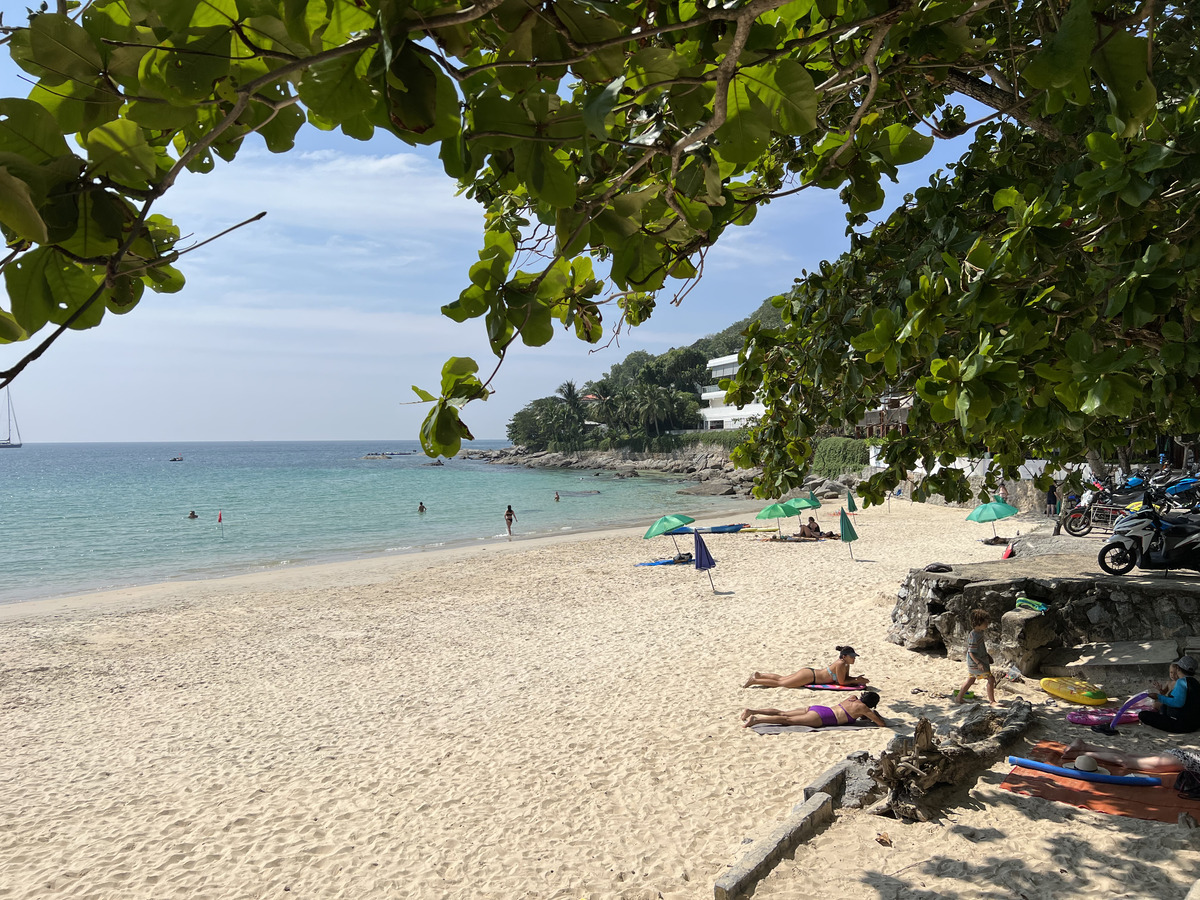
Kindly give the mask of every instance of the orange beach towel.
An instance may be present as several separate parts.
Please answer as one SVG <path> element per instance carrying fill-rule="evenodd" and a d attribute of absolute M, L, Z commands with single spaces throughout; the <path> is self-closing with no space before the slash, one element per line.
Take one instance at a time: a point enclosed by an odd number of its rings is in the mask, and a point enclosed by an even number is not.
<path fill-rule="evenodd" d="M 1150 820 L 1175 823 L 1181 813 L 1188 812 L 1200 822 L 1200 801 L 1181 800 L 1172 786 L 1177 776 L 1173 773 L 1159 776 L 1164 784 L 1157 786 L 1140 786 L 1091 782 L 1016 766 L 1000 786 L 1013 792 L 1056 801 L 1099 812 Z M 1066 747 L 1060 743 L 1041 741 L 1027 755 L 1031 759 L 1056 765 L 1061 764 L 1061 756 Z M 1114 775 L 1158 773 L 1138 773 L 1109 765 Z"/>

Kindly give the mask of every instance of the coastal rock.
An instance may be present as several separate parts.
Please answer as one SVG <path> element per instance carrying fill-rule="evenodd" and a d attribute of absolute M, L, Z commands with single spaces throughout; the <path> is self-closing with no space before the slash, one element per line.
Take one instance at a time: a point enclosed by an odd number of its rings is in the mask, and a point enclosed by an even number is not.
<path fill-rule="evenodd" d="M 675 492 L 679 494 L 698 496 L 723 496 L 737 494 L 736 488 L 728 482 L 721 479 L 714 479 L 705 481 L 697 485 L 681 489 Z"/>

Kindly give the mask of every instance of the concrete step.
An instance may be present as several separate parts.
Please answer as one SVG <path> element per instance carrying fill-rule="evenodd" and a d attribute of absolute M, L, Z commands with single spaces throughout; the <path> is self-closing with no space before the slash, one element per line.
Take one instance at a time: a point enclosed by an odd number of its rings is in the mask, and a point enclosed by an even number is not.
<path fill-rule="evenodd" d="M 1178 644 L 1172 640 L 1155 640 L 1151 641 L 1131 641 L 1089 644 L 1071 648 L 1061 648 L 1050 653 L 1041 663 L 1041 673 L 1046 676 L 1078 677 L 1093 681 L 1103 681 L 1109 678 L 1125 676 L 1144 676 L 1165 679 L 1170 664 L 1180 656 Z"/>

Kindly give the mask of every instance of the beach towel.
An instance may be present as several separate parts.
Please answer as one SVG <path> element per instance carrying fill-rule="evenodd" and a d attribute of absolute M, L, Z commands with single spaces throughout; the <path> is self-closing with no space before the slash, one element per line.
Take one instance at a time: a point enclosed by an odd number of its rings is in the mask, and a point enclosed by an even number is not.
<path fill-rule="evenodd" d="M 850 730 L 856 731 L 865 727 L 878 727 L 868 720 L 862 719 L 848 725 L 817 727 L 798 725 L 780 725 L 762 724 L 751 726 L 750 730 L 762 735 L 775 734 L 786 732 L 824 732 Z"/>
<path fill-rule="evenodd" d="M 1186 812 L 1200 820 L 1200 800 L 1182 800 L 1174 788 L 1175 774 L 1160 775 L 1164 784 L 1157 786 L 1141 786 L 1090 782 L 1016 766 L 1002 782 L 1001 787 L 1012 792 L 1056 801 L 1099 812 L 1175 824 L 1180 814 Z M 1027 755 L 1031 759 L 1058 765 L 1066 745 L 1041 740 Z M 1115 775 L 1140 774 L 1109 764 L 1105 764 Z"/>
<path fill-rule="evenodd" d="M 880 690 L 876 685 L 842 685 L 834 683 L 826 683 L 824 684 L 810 684 L 802 686 L 804 689 L 815 690 L 854 691 L 862 692 L 868 690 L 879 694 Z"/>

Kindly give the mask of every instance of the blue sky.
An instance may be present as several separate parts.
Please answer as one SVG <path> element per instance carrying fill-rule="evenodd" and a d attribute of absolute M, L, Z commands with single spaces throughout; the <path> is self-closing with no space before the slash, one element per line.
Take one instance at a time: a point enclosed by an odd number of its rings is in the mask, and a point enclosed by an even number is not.
<path fill-rule="evenodd" d="M 107 315 L 100 328 L 67 334 L 13 383 L 13 399 L 24 441 L 415 440 L 426 407 L 411 404 L 413 383 L 436 393 L 442 365 L 449 356 L 473 356 L 485 373 L 495 366 L 479 320 L 458 324 L 440 315 L 439 307 L 459 295 L 481 242 L 481 214 L 474 202 L 455 196 L 456 186 L 429 150 L 410 148 L 384 133 L 367 143 L 306 128 L 294 152 L 270 155 L 256 138 L 247 141 L 236 160 L 207 175 L 185 177 L 155 207 L 200 240 L 265 210 L 267 217 L 184 257 L 180 265 L 189 283 L 178 295 L 145 294 L 139 306 L 126 316 Z M 598 377 L 634 349 L 658 353 L 722 329 L 756 309 L 765 298 L 786 291 L 795 277 L 845 249 L 844 218 L 835 192 L 811 190 L 766 207 L 750 227 L 729 230 L 708 257 L 705 277 L 677 309 L 663 296 L 652 321 L 596 351 L 562 331 L 543 348 L 516 347 L 493 382 L 494 396 L 467 409 L 464 417 L 477 438 L 502 438 L 511 414 L 569 378 L 579 383 Z M 939 141 L 931 157 L 906 169 L 901 185 L 891 185 L 888 209 L 964 148 Z M 0 60 L 0 87 L 6 96 L 25 96 L 29 89 L 5 54 Z M 0 345 L 0 365 L 9 366 L 33 345 Z"/>

